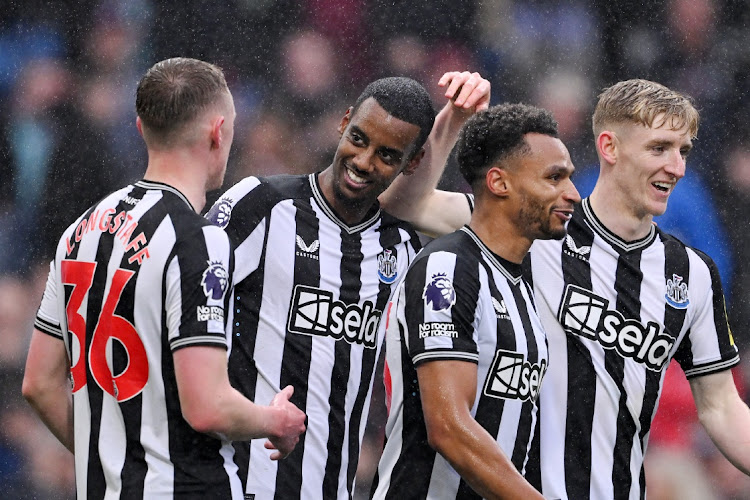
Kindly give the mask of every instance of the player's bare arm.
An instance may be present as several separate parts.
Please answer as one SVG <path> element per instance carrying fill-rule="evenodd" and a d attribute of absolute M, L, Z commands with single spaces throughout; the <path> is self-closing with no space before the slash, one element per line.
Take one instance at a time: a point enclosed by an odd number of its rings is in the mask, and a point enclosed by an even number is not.
<path fill-rule="evenodd" d="M 292 451 L 305 427 L 305 414 L 290 402 L 291 388 L 284 389 L 282 397 L 275 399 L 272 405 L 268 406 L 257 405 L 244 397 L 230 385 L 227 373 L 227 362 L 226 351 L 217 347 L 196 346 L 180 349 L 174 352 L 175 372 L 182 412 L 186 420 L 196 431 L 222 435 L 228 439 L 241 441 L 265 437 L 271 438 L 273 442 L 281 446 L 274 455 L 275 459 L 282 458 Z"/>
<path fill-rule="evenodd" d="M 750 410 L 740 397 L 735 386 L 731 371 L 727 370 L 694 378 L 690 382 L 700 421 L 718 448 L 731 463 L 746 474 L 750 475 Z"/>
<path fill-rule="evenodd" d="M 447 88 L 444 95 L 449 100 L 437 116 L 433 128 L 426 145 L 426 154 L 420 165 L 413 174 L 406 176 L 399 176 L 379 199 L 385 210 L 394 215 L 410 222 L 419 230 L 432 235 L 446 234 L 468 223 L 471 216 L 468 204 L 463 194 L 435 190 L 462 125 L 476 112 L 488 109 L 491 95 L 491 84 L 478 73 L 464 72 L 446 72 L 438 82 L 439 86 Z"/>
<path fill-rule="evenodd" d="M 70 367 L 68 358 L 62 339 L 57 339 L 38 330 L 34 329 L 27 357 L 22 389 L 23 395 L 53 434 L 69 451 L 74 452 L 74 439 L 72 397 L 70 378 Z"/>
<path fill-rule="evenodd" d="M 477 365 L 469 362 L 447 360 L 426 362 L 417 367 L 417 372 L 426 427 L 430 446 L 444 457 L 480 496 L 490 499 L 539 499 L 543 498 L 521 475 L 493 438 L 470 414 L 476 393 L 477 375 Z"/>

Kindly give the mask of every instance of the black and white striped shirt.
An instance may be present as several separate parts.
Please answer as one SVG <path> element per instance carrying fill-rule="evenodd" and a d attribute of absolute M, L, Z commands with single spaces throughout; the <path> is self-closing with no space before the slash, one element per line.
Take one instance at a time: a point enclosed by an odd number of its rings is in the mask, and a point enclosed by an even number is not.
<path fill-rule="evenodd" d="M 72 366 L 76 478 L 78 498 L 115 498 L 183 499 L 192 498 L 242 498 L 241 484 L 232 457 L 232 445 L 196 431 L 182 418 L 171 352 L 189 346 L 214 346 L 227 349 L 224 310 L 230 298 L 232 255 L 227 235 L 196 213 L 186 198 L 177 190 L 165 184 L 141 180 L 108 196 L 81 216 L 61 237 L 35 324 L 39 330 L 64 341 Z"/>
<path fill-rule="evenodd" d="M 407 225 L 374 207 L 361 223 L 351 226 L 341 221 L 322 194 L 316 174 L 305 176 L 280 176 L 264 179 L 248 177 L 230 189 L 214 205 L 206 216 L 226 231 L 235 246 L 236 263 L 234 308 L 231 323 L 232 353 L 230 357 L 230 376 L 233 384 L 257 404 L 267 404 L 279 389 L 290 384 L 295 387 L 292 402 L 308 414 L 308 428 L 292 454 L 283 461 L 270 461 L 262 439 L 236 445 L 241 476 L 247 476 L 245 493 L 260 498 L 350 498 L 370 402 L 372 381 L 383 338 L 378 336 L 378 324 L 396 281 L 404 274 L 420 245 L 415 232 Z"/>
<path fill-rule="evenodd" d="M 477 392 L 471 414 L 497 441 L 498 445 L 522 474 L 528 464 L 537 418 L 537 398 L 547 366 L 547 347 L 544 333 L 535 309 L 529 285 L 522 278 L 520 265 L 511 263 L 492 253 L 467 226 L 454 233 L 434 240 L 421 252 L 396 291 L 386 321 L 386 391 L 391 393 L 389 417 L 386 428 L 386 445 L 378 469 L 378 482 L 374 498 L 422 498 L 441 499 L 474 498 L 476 494 L 445 459 L 429 446 L 421 402 L 416 368 L 420 363 L 445 360 L 459 360 L 477 364 Z"/>
<path fill-rule="evenodd" d="M 689 378 L 728 369 L 738 363 L 738 356 L 725 315 L 724 300 L 718 272 L 711 258 L 654 227 L 647 237 L 628 243 L 609 231 L 597 218 L 585 198 L 568 225 L 568 236 L 562 241 L 536 241 L 530 253 L 533 285 L 541 319 L 547 332 L 550 354 L 550 369 L 540 396 L 541 469 L 528 477 L 534 483 L 540 483 L 547 498 L 594 499 L 616 498 L 641 499 L 645 493 L 643 460 L 666 369 L 672 357 L 678 361 Z"/>

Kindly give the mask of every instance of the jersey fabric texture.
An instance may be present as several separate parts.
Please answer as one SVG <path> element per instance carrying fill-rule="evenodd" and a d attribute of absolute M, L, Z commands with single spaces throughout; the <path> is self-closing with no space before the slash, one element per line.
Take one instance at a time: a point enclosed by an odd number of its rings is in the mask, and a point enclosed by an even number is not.
<path fill-rule="evenodd" d="M 279 389 L 291 384 L 295 389 L 291 401 L 308 414 L 307 428 L 292 454 L 282 461 L 270 461 L 262 439 L 237 445 L 237 459 L 249 499 L 350 498 L 369 409 L 373 376 L 382 341 L 378 333 L 378 324 L 396 281 L 403 275 L 419 248 L 419 240 L 411 227 L 374 207 L 361 223 L 351 226 L 341 221 L 322 194 L 316 174 L 300 176 L 249 177 L 236 184 L 218 200 L 206 216 L 226 231 L 235 247 L 236 264 L 234 305 L 231 322 L 232 353 L 230 357 L 230 375 L 233 385 L 258 404 L 268 404 Z"/>
<path fill-rule="evenodd" d="M 534 305 L 529 284 L 521 277 L 521 266 L 507 261 L 492 253 L 467 226 L 454 233 L 434 240 L 420 253 L 395 293 L 386 321 L 386 391 L 391 400 L 386 431 L 386 444 L 378 469 L 378 482 L 374 498 L 413 499 L 436 499 L 479 498 L 445 459 L 429 446 L 422 408 L 416 368 L 423 363 L 456 360 L 477 364 L 477 381 L 475 402 L 470 415 L 496 439 L 501 449 L 521 473 L 525 472 L 537 422 L 537 396 L 548 364 L 546 339 Z"/>
<path fill-rule="evenodd" d="M 90 209 L 65 231 L 59 242 L 35 325 L 39 330 L 63 341 L 70 358 L 73 389 L 76 482 L 78 499 L 123 498 L 173 499 L 242 498 L 241 487 L 230 444 L 193 430 L 181 414 L 172 354 L 175 350 L 195 346 L 227 347 L 224 312 L 231 295 L 232 254 L 227 236 L 195 212 L 189 202 L 179 191 L 163 183 L 140 181 L 111 194 Z"/>
<path fill-rule="evenodd" d="M 526 476 L 535 486 L 540 485 L 547 498 L 594 499 L 643 499 L 645 492 L 643 461 L 652 420 L 656 412 L 666 368 L 673 357 L 689 378 L 732 368 L 740 360 L 726 319 L 723 293 L 717 269 L 710 257 L 652 226 L 650 233 L 641 240 L 626 242 L 608 230 L 594 214 L 587 198 L 583 200 L 568 225 L 568 235 L 561 241 L 537 241 L 531 247 L 530 258 L 534 292 L 549 342 L 550 370 L 540 397 L 540 470 Z"/>

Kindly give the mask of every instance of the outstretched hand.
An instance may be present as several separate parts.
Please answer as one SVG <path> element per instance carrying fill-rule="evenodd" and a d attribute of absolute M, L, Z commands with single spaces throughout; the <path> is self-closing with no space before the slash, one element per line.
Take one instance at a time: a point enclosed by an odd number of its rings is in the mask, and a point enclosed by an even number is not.
<path fill-rule="evenodd" d="M 277 430 L 274 436 L 269 438 L 264 445 L 265 449 L 276 450 L 270 457 L 271 460 L 279 460 L 284 458 L 290 454 L 298 442 L 300 434 L 306 430 L 305 422 L 306 414 L 289 401 L 293 393 L 293 386 L 286 386 L 283 390 L 276 394 L 272 400 L 269 406 L 280 409 L 277 416 L 276 425 Z"/>
<path fill-rule="evenodd" d="M 460 72 L 454 71 L 445 73 L 438 82 L 439 87 L 447 87 L 444 96 L 459 110 L 471 114 L 488 109 L 491 95 L 491 86 L 490 82 L 482 77 L 479 73 L 466 71 Z"/>

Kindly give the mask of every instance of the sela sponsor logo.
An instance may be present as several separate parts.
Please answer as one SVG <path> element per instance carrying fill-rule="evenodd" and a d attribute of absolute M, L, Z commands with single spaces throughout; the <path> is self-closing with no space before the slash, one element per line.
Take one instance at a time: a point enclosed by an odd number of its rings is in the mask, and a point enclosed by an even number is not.
<path fill-rule="evenodd" d="M 362 304 L 346 304 L 340 300 L 333 301 L 331 292 L 317 288 L 297 284 L 294 291 L 288 319 L 288 331 L 295 333 L 319 336 L 329 336 L 337 340 L 343 339 L 352 344 L 360 344 L 367 348 L 375 348 L 376 344 L 378 325 L 383 312 L 375 308 L 373 302 L 367 300 Z"/>
<path fill-rule="evenodd" d="M 673 273 L 672 278 L 667 280 L 665 297 L 667 304 L 676 309 L 686 309 L 690 303 L 688 293 L 688 288 L 687 283 L 683 282 L 683 277 Z"/>
<path fill-rule="evenodd" d="M 457 338 L 458 334 L 453 323 L 443 322 L 428 322 L 419 324 L 419 338 L 424 339 L 430 337 L 444 337 Z"/>
<path fill-rule="evenodd" d="M 228 274 L 222 262 L 219 261 L 213 262 L 208 261 L 208 266 L 203 273 L 201 283 L 203 291 L 207 298 L 216 300 L 220 300 L 223 298 L 228 286 Z"/>
<path fill-rule="evenodd" d="M 224 308 L 217 306 L 197 306 L 197 321 L 201 322 L 208 321 L 224 321 Z"/>
<path fill-rule="evenodd" d="M 231 214 L 234 202 L 228 198 L 221 198 L 213 205 L 206 216 L 213 224 L 223 229 L 227 226 L 231 218 Z"/>
<path fill-rule="evenodd" d="M 491 300 L 498 319 L 509 320 L 511 319 L 508 313 L 507 307 L 502 297 L 499 301 L 494 297 L 492 297 Z"/>
<path fill-rule="evenodd" d="M 570 234 L 567 234 L 565 238 L 565 243 L 563 249 L 567 255 L 584 261 L 588 260 L 588 256 L 591 250 L 591 246 L 586 246 L 584 245 L 578 246 Z"/>
<path fill-rule="evenodd" d="M 300 235 L 296 235 L 296 243 L 299 250 L 295 252 L 297 256 L 310 258 L 315 260 L 319 260 L 319 256 L 318 252 L 320 245 L 319 240 L 315 240 L 308 246 Z"/>
<path fill-rule="evenodd" d="M 387 284 L 391 284 L 397 279 L 397 258 L 390 249 L 384 249 L 378 256 L 378 276 L 381 282 Z"/>
<path fill-rule="evenodd" d="M 455 304 L 456 300 L 456 294 L 451 280 L 448 278 L 446 273 L 437 273 L 432 276 L 430 282 L 424 287 L 422 298 L 424 299 L 425 305 L 435 311 L 447 310 Z"/>
<path fill-rule="evenodd" d="M 609 301 L 585 289 L 572 285 L 567 286 L 559 314 L 559 321 L 567 333 L 597 341 L 606 349 L 614 350 L 624 358 L 630 358 L 645 365 L 650 370 L 661 371 L 669 359 L 669 354 L 675 342 L 674 338 L 662 332 L 660 325 L 652 321 L 644 325 L 637 320 L 627 319 L 618 311 L 608 309 Z"/>
<path fill-rule="evenodd" d="M 516 352 L 504 350 L 498 350 L 488 373 L 484 388 L 484 394 L 491 397 L 506 399 L 518 399 L 524 401 L 536 401 L 542 381 L 547 369 L 547 363 L 544 359 L 539 363 L 531 363 L 525 359 L 523 354 Z"/>

